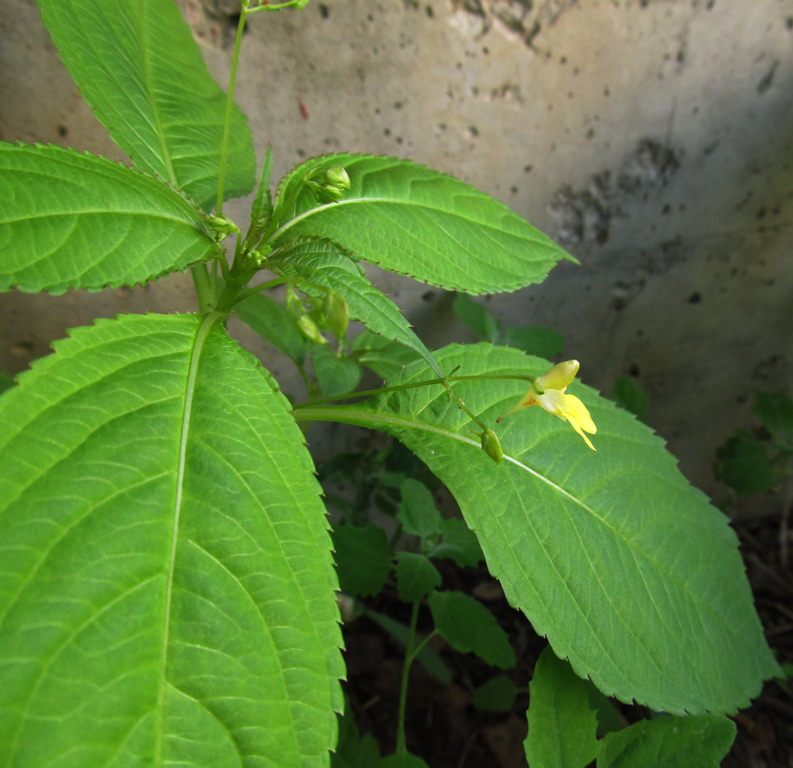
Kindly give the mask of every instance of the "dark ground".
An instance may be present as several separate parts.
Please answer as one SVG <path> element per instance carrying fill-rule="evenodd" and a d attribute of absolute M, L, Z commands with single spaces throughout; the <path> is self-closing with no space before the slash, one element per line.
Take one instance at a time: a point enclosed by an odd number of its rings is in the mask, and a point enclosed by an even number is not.
<path fill-rule="evenodd" d="M 454 673 L 449 686 L 442 686 L 417 663 L 412 666 L 407 713 L 407 748 L 424 758 L 432 768 L 527 768 L 522 743 L 526 733 L 527 694 L 519 694 L 511 711 L 500 713 L 480 711 L 471 704 L 471 692 L 495 674 L 494 670 L 471 655 L 457 653 L 440 642 L 435 646 Z M 403 648 L 365 616 L 345 627 L 348 671 L 347 692 L 361 732 L 375 735 L 384 755 L 394 751 Z M 770 644 L 780 663 L 793 663 L 793 581 L 790 568 L 783 568 L 780 561 L 780 532 L 778 516 L 734 524 L 742 543 L 742 551 L 760 615 Z M 793 694 L 776 681 L 769 681 L 751 707 L 734 717 L 739 731 L 735 742 L 722 768 L 793 768 Z M 508 632 L 519 661 L 517 667 L 508 673 L 517 686 L 525 689 L 545 640 L 535 635 L 525 618 L 508 606 L 498 585 L 484 569 L 442 567 L 445 587 L 469 592 L 485 602 Z M 407 623 L 410 608 L 397 600 L 393 589 L 386 588 L 369 606 Z M 645 715 L 641 708 L 619 705 L 619 714 L 627 724 Z M 421 614 L 419 629 L 430 630 L 429 616 Z"/>

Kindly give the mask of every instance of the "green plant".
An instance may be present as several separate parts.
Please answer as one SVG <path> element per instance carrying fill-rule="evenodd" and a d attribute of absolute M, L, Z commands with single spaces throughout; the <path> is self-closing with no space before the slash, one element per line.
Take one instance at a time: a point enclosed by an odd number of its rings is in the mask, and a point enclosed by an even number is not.
<path fill-rule="evenodd" d="M 171 271 L 191 269 L 199 301 L 196 315 L 124 316 L 76 329 L 0 397 L 0 764 L 7 766 L 327 766 L 343 706 L 341 640 L 329 527 L 299 423 L 335 421 L 394 434 L 450 488 L 505 594 L 580 677 L 588 677 L 605 694 L 667 712 L 682 750 L 703 716 L 722 734 L 730 725 L 720 716 L 745 705 L 778 668 L 764 640 L 735 542 L 724 516 L 686 482 L 660 440 L 631 416 L 575 380 L 572 360 L 559 367 L 510 347 L 451 345 L 431 354 L 391 301 L 368 281 L 358 258 L 439 286 L 476 294 L 512 290 L 541 281 L 565 252 L 506 207 L 453 178 L 403 160 L 344 153 L 309 159 L 287 174 L 270 197 L 270 152 L 265 155 L 246 234 L 223 214 L 223 202 L 255 187 L 255 159 L 247 120 L 233 102 L 242 32 L 252 13 L 305 5 L 305 0 L 272 4 L 243 0 L 227 96 L 212 80 L 172 0 L 38 0 L 44 22 L 87 101 L 136 168 L 55 146 L 0 143 L 1 288 L 53 292 L 143 283 Z M 303 367 L 312 348 L 315 389 L 325 387 L 325 399 L 291 405 L 266 369 L 227 335 L 224 324 L 233 310 L 274 339 Z M 333 370 L 347 357 L 392 369 L 387 385 L 354 404 L 336 405 L 327 390 L 349 390 L 352 373 Z M 347 349 L 344 337 L 348 316 L 419 358 L 399 369 L 370 338 Z M 287 306 L 278 308 L 261 290 L 288 284 Z M 495 418 L 519 402 L 541 406 L 509 416 L 495 432 Z M 597 752 L 602 765 L 619 765 L 620 745 Z M 409 764 L 405 744 L 383 764 Z M 338 340 L 331 355 L 326 348 L 325 328 Z M 254 286 L 250 281 L 264 269 L 273 276 Z"/>

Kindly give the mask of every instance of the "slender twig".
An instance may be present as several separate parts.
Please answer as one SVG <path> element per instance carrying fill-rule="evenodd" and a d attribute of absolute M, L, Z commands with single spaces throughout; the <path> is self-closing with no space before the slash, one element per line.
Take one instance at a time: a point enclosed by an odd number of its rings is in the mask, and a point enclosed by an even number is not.
<path fill-rule="evenodd" d="M 414 657 L 413 648 L 419 611 L 420 601 L 414 601 L 412 608 L 405 652 L 401 681 L 398 714 L 396 754 L 403 754 L 407 753 L 405 734 L 405 718 L 410 667 Z"/>
<path fill-rule="evenodd" d="M 390 386 L 367 390 L 363 390 L 347 394 L 309 400 L 294 407 L 306 408 L 318 405 L 323 405 L 332 402 L 371 396 L 379 394 L 416 388 L 459 381 L 490 380 L 514 380 L 531 382 L 535 381 L 536 376 L 512 374 L 496 375 L 481 374 L 475 375 L 450 376 Z"/>

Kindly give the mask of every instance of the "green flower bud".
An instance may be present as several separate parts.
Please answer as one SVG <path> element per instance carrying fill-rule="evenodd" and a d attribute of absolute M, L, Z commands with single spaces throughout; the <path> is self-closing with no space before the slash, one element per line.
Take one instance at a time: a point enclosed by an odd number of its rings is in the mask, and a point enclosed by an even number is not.
<path fill-rule="evenodd" d="M 327 168 L 324 172 L 316 171 L 309 176 L 305 182 L 318 201 L 322 203 L 339 202 L 350 188 L 351 184 L 349 177 L 345 169 L 339 165 L 334 165 Z"/>
<path fill-rule="evenodd" d="M 298 318 L 305 314 L 305 308 L 302 301 L 295 291 L 292 285 L 289 284 L 286 291 L 285 299 L 285 303 L 288 310 L 293 317 Z"/>
<path fill-rule="evenodd" d="M 346 300 L 336 292 L 329 291 L 324 298 L 323 307 L 324 316 L 329 330 L 333 333 L 336 338 L 342 338 L 346 331 L 349 321 L 349 312 Z"/>
<path fill-rule="evenodd" d="M 325 177 L 326 185 L 332 186 L 342 191 L 346 191 L 350 189 L 351 184 L 349 176 L 345 168 L 339 165 L 333 165 L 328 168 L 325 173 Z"/>
<path fill-rule="evenodd" d="M 318 344 L 326 344 L 327 340 L 321 333 L 319 328 L 309 315 L 305 314 L 297 318 L 297 323 L 298 327 L 305 337 L 311 341 Z"/>
<path fill-rule="evenodd" d="M 481 442 L 481 447 L 490 458 L 497 463 L 501 463 L 503 456 L 503 450 L 498 437 L 494 431 L 488 428 L 479 434 Z"/>
<path fill-rule="evenodd" d="M 226 216 L 207 215 L 205 220 L 207 226 L 212 232 L 215 239 L 219 241 L 223 240 L 232 232 L 239 234 L 240 230 L 234 222 Z"/>

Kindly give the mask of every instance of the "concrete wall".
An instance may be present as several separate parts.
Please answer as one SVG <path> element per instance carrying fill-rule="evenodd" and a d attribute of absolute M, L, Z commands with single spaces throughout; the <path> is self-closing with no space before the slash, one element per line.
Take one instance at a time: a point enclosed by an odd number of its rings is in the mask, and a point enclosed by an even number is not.
<path fill-rule="evenodd" d="M 793 0 L 313 0 L 305 10 L 254 15 L 246 35 L 237 99 L 251 117 L 259 156 L 269 140 L 274 145 L 276 175 L 314 153 L 349 150 L 405 156 L 455 174 L 493 194 L 564 243 L 582 262 L 558 266 L 547 282 L 512 295 L 483 298 L 498 317 L 511 324 L 547 324 L 566 336 L 565 356 L 581 360 L 583 379 L 608 392 L 616 375 L 633 374 L 652 396 L 651 419 L 695 482 L 713 491 L 711 467 L 714 448 L 733 427 L 747 421 L 754 388 L 793 389 L 793 264 Z M 33 0 L 0 0 L 0 132 L 4 140 L 52 141 L 121 158 L 81 100 L 43 29 Z M 193 307 L 190 278 L 175 276 L 143 289 L 57 297 L 10 294 L 0 298 L 0 368 L 19 371 L 71 326 L 120 312 L 188 310 Z M 437 290 L 378 272 L 377 282 L 397 299 L 429 342 L 438 346 L 453 338 L 471 339 L 451 314 L 449 297 Z M 223 83 L 228 75 L 231 1 L 183 0 L 183 10 L 202 41 L 209 66 Z M 228 211 L 243 221 L 246 206 L 233 204 Z M 274 361 L 275 372 L 287 376 L 288 364 Z"/>

